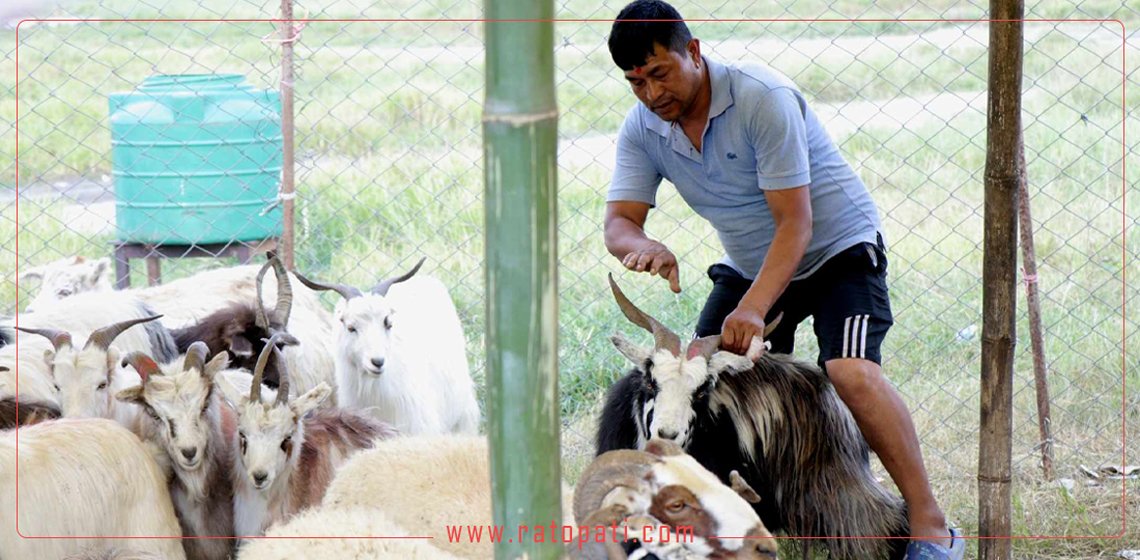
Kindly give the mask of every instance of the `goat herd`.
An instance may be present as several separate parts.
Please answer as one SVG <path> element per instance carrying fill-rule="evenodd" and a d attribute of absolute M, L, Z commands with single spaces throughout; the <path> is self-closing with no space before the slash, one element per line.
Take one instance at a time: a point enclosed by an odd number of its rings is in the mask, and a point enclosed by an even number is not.
<path fill-rule="evenodd" d="M 155 287 L 112 291 L 104 262 L 77 258 L 32 270 L 42 290 L 20 317 L 0 324 L 0 560 L 380 558 L 488 558 L 494 550 L 490 539 L 447 538 L 444 527 L 492 525 L 488 454 L 458 315 L 445 285 L 415 268 L 365 291 L 347 285 L 309 280 L 271 256 L 265 264 L 211 270 Z M 613 344 L 635 366 L 609 389 L 598 425 L 597 456 L 572 491 L 563 485 L 564 504 L 574 504 L 563 525 L 581 531 L 564 547 L 571 558 L 776 558 L 777 544 L 769 531 L 822 538 L 780 544 L 851 560 L 900 557 L 908 532 L 904 502 L 878 484 L 869 467 L 868 447 L 849 413 L 817 366 L 772 353 L 754 359 L 719 350 L 716 336 L 690 341 L 682 353 L 681 337 L 632 304 L 610 277 L 610 289 L 627 319 L 652 333 L 655 345 L 645 348 L 617 334 Z M 660 525 L 693 527 L 693 538 L 667 542 L 581 538 L 592 527 L 642 528 Z M 327 289 L 342 296 L 330 314 L 316 292 Z M 257 537 L 365 537 L 434 536 L 428 539 L 309 538 L 267 539 Z"/>

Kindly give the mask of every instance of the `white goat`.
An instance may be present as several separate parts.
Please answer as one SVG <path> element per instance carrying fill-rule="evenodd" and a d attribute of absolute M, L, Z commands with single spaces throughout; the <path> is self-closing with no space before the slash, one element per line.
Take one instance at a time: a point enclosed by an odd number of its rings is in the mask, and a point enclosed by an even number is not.
<path fill-rule="evenodd" d="M 19 429 L 19 485 L 16 484 L 17 450 L 15 430 L 0 432 L 0 557 L 7 559 L 56 559 L 96 546 L 108 547 L 125 546 L 169 560 L 185 559 L 179 538 L 182 534 L 167 491 L 165 478 L 139 440 L 123 427 L 104 419 L 68 420 L 64 419 Z M 28 536 L 90 537 L 86 538 L 24 538 Z M 111 539 L 116 537 L 137 536 L 137 539 Z"/>
<path fill-rule="evenodd" d="M 395 436 L 393 429 L 370 418 L 338 409 L 316 409 L 331 394 L 331 388 L 324 383 L 289 401 L 289 370 L 280 369 L 282 376 L 276 399 L 269 404 L 261 400 L 261 380 L 271 353 L 277 353 L 277 341 L 286 333 L 277 333 L 270 339 L 258 357 L 248 395 L 241 394 L 232 386 L 224 382 L 218 384 L 223 394 L 237 409 L 237 449 L 233 471 L 235 531 L 238 537 L 261 536 L 269 526 L 287 520 L 299 511 L 319 503 L 336 469 L 355 451 L 371 447 L 375 439 Z"/>
<path fill-rule="evenodd" d="M 366 294 L 351 286 L 313 282 L 297 273 L 298 280 L 314 290 L 334 290 L 344 297 L 336 305 L 334 316 L 338 323 L 336 338 L 336 372 L 339 406 L 366 409 L 377 418 L 392 425 L 403 434 L 476 433 L 479 421 L 479 409 L 468 367 L 463 330 L 455 307 L 445 286 L 436 278 L 420 277 L 410 280 L 424 263 L 423 258 L 411 271 L 399 277 L 383 280 Z"/>
<path fill-rule="evenodd" d="M 265 535 L 269 538 L 246 541 L 238 551 L 237 560 L 278 560 L 289 558 L 352 560 L 454 560 L 459 558 L 431 545 L 431 541 L 403 537 L 413 536 L 394 523 L 382 512 L 369 508 L 331 509 L 322 507 L 306 510 L 284 524 L 271 527 Z M 396 538 L 370 538 L 366 537 L 400 537 Z M 308 536 L 321 538 L 301 539 Z"/>
<path fill-rule="evenodd" d="M 232 452 L 229 443 L 233 428 L 233 413 L 213 391 L 213 377 L 226 366 L 226 356 L 222 353 L 208 363 L 204 360 L 207 350 L 203 343 L 190 348 L 181 364 L 166 364 L 161 368 L 145 354 L 135 352 L 125 358 L 140 375 L 142 384 L 122 391 L 115 395 L 118 399 L 140 405 L 151 420 L 143 427 L 144 437 L 165 450 L 174 471 L 168 486 L 184 533 L 188 536 L 233 537 L 233 489 L 231 480 Z M 232 539 L 186 539 L 184 544 L 189 560 L 227 560 L 236 544 Z"/>
<path fill-rule="evenodd" d="M 106 257 L 90 260 L 80 255 L 66 257 L 46 264 L 25 269 L 20 272 L 20 280 L 40 280 L 39 291 L 25 307 L 24 312 L 31 312 L 47 304 L 81 293 L 88 292 L 111 291 L 110 259 Z"/>
<path fill-rule="evenodd" d="M 348 461 L 336 474 L 324 498 L 321 509 L 374 508 L 415 536 L 433 536 L 433 545 L 455 555 L 467 558 L 492 558 L 493 545 L 488 538 L 477 542 L 449 542 L 446 526 L 487 526 L 493 524 L 488 444 L 485 437 L 462 434 L 439 435 L 402 437 L 377 442 L 373 449 L 361 452 Z M 569 487 L 562 484 L 564 524 L 573 524 L 569 506 L 571 493 Z"/>

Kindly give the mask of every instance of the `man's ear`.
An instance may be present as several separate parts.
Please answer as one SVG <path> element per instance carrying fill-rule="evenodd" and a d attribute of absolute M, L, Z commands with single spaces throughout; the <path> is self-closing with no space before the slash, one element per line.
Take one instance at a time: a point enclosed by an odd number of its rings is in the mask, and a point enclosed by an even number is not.
<path fill-rule="evenodd" d="M 703 62 L 701 58 L 699 38 L 691 38 L 686 47 L 687 52 L 688 52 L 697 68 L 700 68 Z"/>
<path fill-rule="evenodd" d="M 637 345 L 631 342 L 619 332 L 613 334 L 610 339 L 619 352 L 637 367 L 641 367 L 650 356 L 652 352 L 650 348 Z"/>

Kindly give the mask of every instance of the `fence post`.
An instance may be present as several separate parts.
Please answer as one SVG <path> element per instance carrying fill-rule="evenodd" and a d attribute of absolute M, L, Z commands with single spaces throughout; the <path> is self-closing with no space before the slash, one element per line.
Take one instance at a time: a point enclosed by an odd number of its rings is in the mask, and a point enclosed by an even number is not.
<path fill-rule="evenodd" d="M 1016 340 L 1016 276 L 1018 183 L 1020 179 L 1019 155 L 1022 149 L 1021 107 L 1023 0 L 991 0 L 991 18 L 990 22 L 988 77 L 987 152 L 984 183 L 983 302 L 979 462 L 978 471 L 979 497 L 979 537 L 1009 537 L 1011 532 L 1011 468 L 1013 352 Z M 1010 559 L 1012 548 L 1009 538 L 979 539 L 979 560 Z"/>
<path fill-rule="evenodd" d="M 557 132 L 553 50 L 553 0 L 485 0 L 486 94 L 483 116 L 485 183 L 485 230 L 487 426 L 491 446 L 490 457 L 494 523 L 505 528 L 504 538 L 495 545 L 496 558 L 559 559 L 561 534 L 550 535 L 561 524 L 560 501 L 561 496 L 557 334 L 558 330 L 556 168 Z M 531 527 L 520 539 L 520 525 Z"/>
<path fill-rule="evenodd" d="M 294 269 L 294 207 L 293 196 L 295 185 L 294 152 L 294 68 L 293 55 L 296 36 L 293 20 L 293 0 L 281 0 L 281 15 L 280 30 L 282 50 L 280 91 L 281 91 L 281 121 L 283 144 L 282 173 L 279 198 L 282 205 L 283 223 L 281 246 L 277 249 L 285 267 L 290 270 Z"/>

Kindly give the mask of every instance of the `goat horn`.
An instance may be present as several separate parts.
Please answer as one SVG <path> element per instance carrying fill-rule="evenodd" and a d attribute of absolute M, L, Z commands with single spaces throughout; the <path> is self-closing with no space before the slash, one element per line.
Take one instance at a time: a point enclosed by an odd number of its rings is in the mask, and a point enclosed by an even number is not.
<path fill-rule="evenodd" d="M 250 400 L 256 402 L 260 402 L 260 392 L 264 371 L 270 357 L 272 350 L 282 338 L 282 334 L 278 333 L 273 335 L 268 339 L 262 339 L 266 344 L 259 355 L 254 367 L 253 376 L 250 393 Z"/>
<path fill-rule="evenodd" d="M 289 376 L 282 350 L 275 344 L 269 344 L 273 349 L 273 357 L 276 361 L 278 369 L 279 379 L 277 392 L 277 396 L 275 402 L 276 405 L 283 406 L 287 404 L 289 396 Z"/>
<path fill-rule="evenodd" d="M 655 349 L 666 349 L 676 356 L 680 356 L 680 339 L 677 335 L 661 323 L 635 306 L 625 295 L 614 280 L 611 272 L 608 276 L 611 289 L 618 304 L 624 315 L 633 323 L 652 333 L 655 339 Z"/>
<path fill-rule="evenodd" d="M 93 344 L 97 347 L 103 350 L 107 350 L 114 339 L 127 329 L 135 325 L 155 320 L 160 318 L 164 315 L 154 315 L 154 316 L 124 321 L 112 324 L 96 330 L 89 335 L 84 347 L 89 347 Z"/>
<path fill-rule="evenodd" d="M 140 376 L 141 380 L 144 385 L 148 382 L 150 375 L 160 372 L 159 367 L 155 361 L 147 355 L 141 352 L 136 351 L 128 354 L 123 358 L 123 362 L 132 365 Z"/>
<path fill-rule="evenodd" d="M 401 276 L 384 280 L 371 289 L 371 293 L 378 295 L 385 296 L 392 285 L 409 279 L 417 273 L 426 260 L 426 257 L 422 257 L 418 263 L 408 272 Z"/>
<path fill-rule="evenodd" d="M 205 369 L 205 364 L 209 351 L 207 344 L 202 341 L 196 341 L 188 347 L 183 363 L 183 370 L 188 371 L 191 369 L 196 369 L 200 372 L 204 373 Z"/>
<path fill-rule="evenodd" d="M 255 284 L 256 292 L 256 303 L 254 307 L 255 311 L 255 325 L 264 330 L 269 329 L 269 322 L 264 308 L 263 295 L 263 282 L 265 274 L 271 265 L 271 260 L 262 266 L 256 276 Z"/>
<path fill-rule="evenodd" d="M 718 350 L 721 342 L 721 335 L 712 335 L 705 337 L 698 338 L 690 342 L 686 352 L 686 359 L 691 359 L 699 355 L 708 360 L 714 352 Z M 763 331 L 762 338 L 767 339 L 769 335 L 773 332 L 780 322 L 783 316 L 783 312 L 779 312 L 772 322 L 766 325 Z"/>
<path fill-rule="evenodd" d="M 57 352 L 65 345 L 72 345 L 71 335 L 66 331 L 56 329 L 44 328 L 41 329 L 35 328 L 20 327 L 18 326 L 14 329 L 27 333 L 41 335 L 50 340 L 54 348 Z"/>
<path fill-rule="evenodd" d="M 331 290 L 335 291 L 341 295 L 346 300 L 362 296 L 362 292 L 357 288 L 343 284 L 330 283 L 326 284 L 313 281 L 306 278 L 294 270 L 294 274 L 301 283 L 311 289 L 320 291 Z"/>
<path fill-rule="evenodd" d="M 277 327 L 283 329 L 288 324 L 293 298 L 293 294 L 291 284 L 286 270 L 282 262 L 275 256 L 269 259 L 274 269 L 277 281 L 277 302 L 274 309 L 272 320 L 276 322 Z"/>
<path fill-rule="evenodd" d="M 766 325 L 762 335 L 763 339 L 768 339 L 769 335 L 774 331 L 781 321 L 783 316 L 782 310 L 772 321 Z"/>

